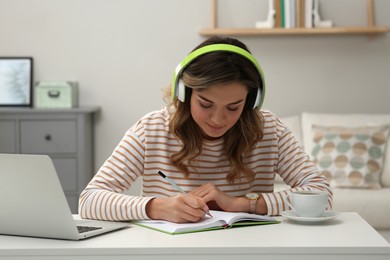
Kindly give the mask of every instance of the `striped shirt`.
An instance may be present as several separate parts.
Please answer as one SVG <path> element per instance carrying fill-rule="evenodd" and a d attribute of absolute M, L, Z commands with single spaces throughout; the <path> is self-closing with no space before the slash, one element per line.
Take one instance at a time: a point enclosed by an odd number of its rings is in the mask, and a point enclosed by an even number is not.
<path fill-rule="evenodd" d="M 229 162 L 226 158 L 223 151 L 223 138 L 214 141 L 204 141 L 203 150 L 196 160 L 189 162 L 190 175 L 186 177 L 170 161 L 171 155 L 181 149 L 182 143 L 169 130 L 169 111 L 166 108 L 147 114 L 128 130 L 109 158 L 105 162 L 81 194 L 79 202 L 79 214 L 84 218 L 114 220 L 148 219 L 145 209 L 148 201 L 155 197 L 166 197 L 176 195 L 177 191 L 156 172 L 160 170 L 177 183 L 184 191 L 188 192 L 201 185 L 211 182 L 220 190 L 232 196 L 243 196 L 249 192 L 256 192 L 262 195 L 266 203 L 269 215 L 276 215 L 289 208 L 286 202 L 286 196 L 294 190 L 325 190 L 329 193 L 328 208 L 332 207 L 332 195 L 328 183 L 304 152 L 289 129 L 272 113 L 268 111 L 262 111 L 265 121 L 263 138 L 258 142 L 245 159 L 246 164 L 255 174 L 254 180 L 250 182 L 244 178 L 234 183 L 229 183 L 226 179 L 229 169 Z M 138 178 L 142 178 L 142 194 L 138 196 L 123 194 L 134 182 Z M 274 192 L 275 174 L 279 174 L 292 189 Z"/>

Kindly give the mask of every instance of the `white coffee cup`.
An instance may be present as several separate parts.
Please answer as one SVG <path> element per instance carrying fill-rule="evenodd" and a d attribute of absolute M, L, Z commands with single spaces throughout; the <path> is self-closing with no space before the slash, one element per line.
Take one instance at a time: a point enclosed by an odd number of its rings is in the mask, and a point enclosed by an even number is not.
<path fill-rule="evenodd" d="M 287 196 L 287 202 L 289 206 L 293 209 L 298 216 L 303 217 L 321 217 L 325 211 L 327 205 L 328 195 L 326 191 L 295 191 Z"/>

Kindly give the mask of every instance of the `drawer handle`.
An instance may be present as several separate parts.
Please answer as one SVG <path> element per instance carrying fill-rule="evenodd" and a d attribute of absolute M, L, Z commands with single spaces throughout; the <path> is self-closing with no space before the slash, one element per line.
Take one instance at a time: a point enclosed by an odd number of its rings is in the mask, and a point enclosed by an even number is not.
<path fill-rule="evenodd" d="M 48 92 L 48 96 L 52 98 L 56 98 L 60 97 L 60 91 L 59 91 L 52 90 Z"/>
<path fill-rule="evenodd" d="M 46 134 L 48 135 L 44 135 L 46 136 L 44 137 L 46 141 L 51 141 L 52 138 L 50 134 Z"/>

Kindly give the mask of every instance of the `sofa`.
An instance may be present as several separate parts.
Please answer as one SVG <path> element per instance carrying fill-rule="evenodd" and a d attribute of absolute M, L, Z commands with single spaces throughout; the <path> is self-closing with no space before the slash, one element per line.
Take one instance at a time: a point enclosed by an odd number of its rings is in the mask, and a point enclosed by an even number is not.
<path fill-rule="evenodd" d="M 281 121 L 293 132 L 305 151 L 316 164 L 320 171 L 329 179 L 334 195 L 333 210 L 341 212 L 357 212 L 373 227 L 390 242 L 390 140 L 389 136 L 390 126 L 390 114 L 336 114 L 303 112 L 299 115 L 281 117 Z M 283 182 L 279 177 L 276 186 L 277 190 L 286 188 Z"/>

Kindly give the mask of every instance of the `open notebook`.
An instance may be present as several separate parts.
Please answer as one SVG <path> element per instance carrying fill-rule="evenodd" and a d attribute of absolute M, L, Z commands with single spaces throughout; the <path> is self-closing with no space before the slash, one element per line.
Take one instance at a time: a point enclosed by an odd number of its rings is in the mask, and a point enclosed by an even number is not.
<path fill-rule="evenodd" d="M 133 221 L 134 224 L 166 233 L 171 234 L 179 234 L 197 232 L 205 231 L 228 228 L 240 226 L 260 225 L 281 223 L 277 218 L 268 216 L 252 214 L 241 212 L 229 212 L 209 210 L 213 217 L 206 216 L 206 218 L 199 222 L 193 223 L 174 223 L 166 221 L 160 220 L 141 220 Z"/>
<path fill-rule="evenodd" d="M 5 154 L 0 154 L 0 234 L 26 236 L 50 238 L 76 240 L 82 239 L 126 227 L 131 223 L 74 219 L 71 212 L 52 161 L 49 156 L 43 155 Z"/>

